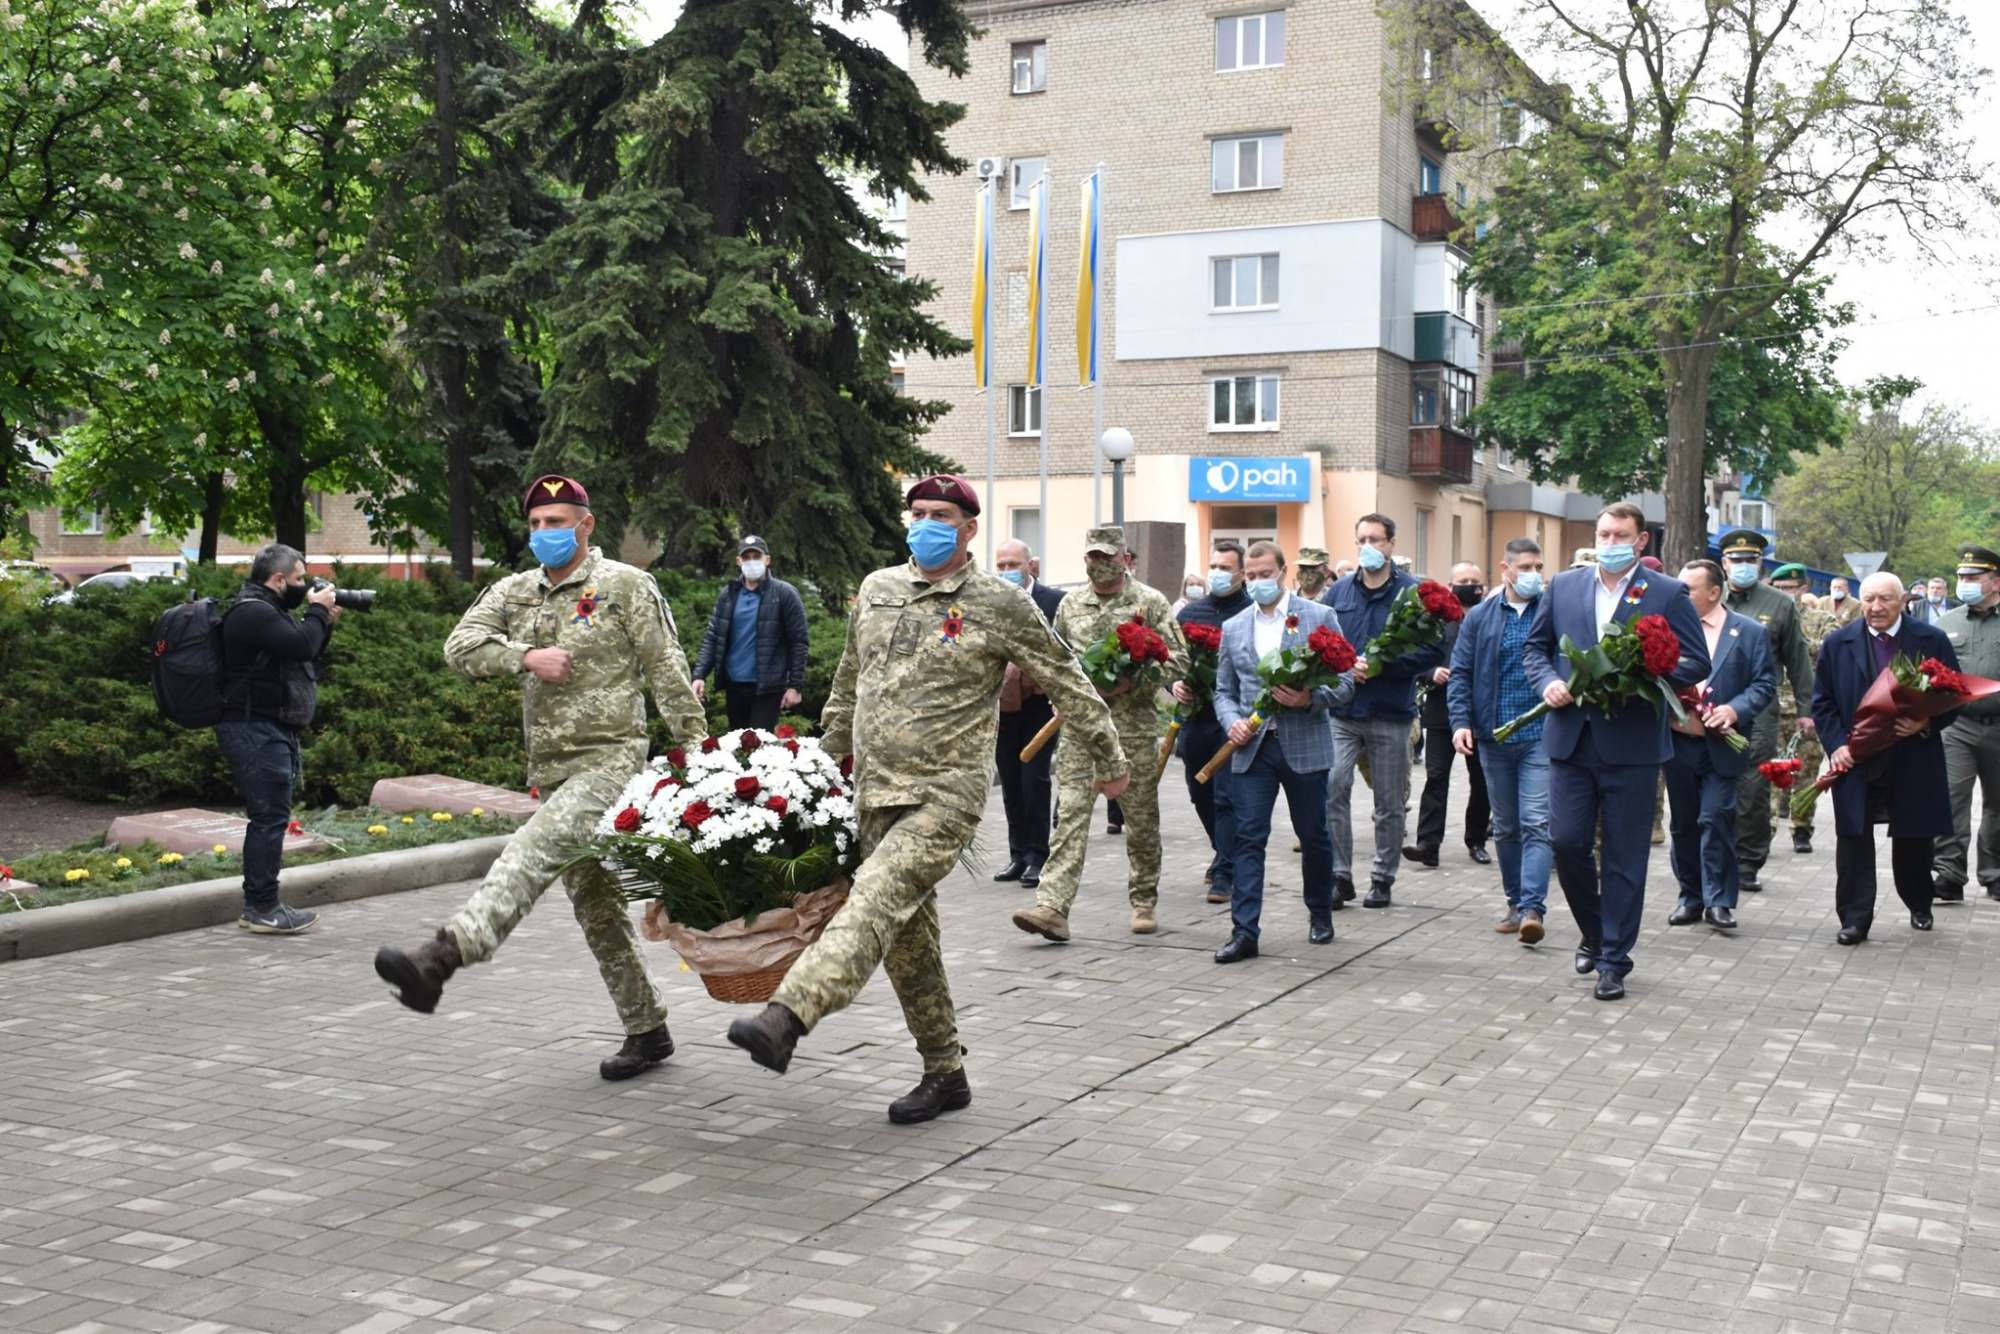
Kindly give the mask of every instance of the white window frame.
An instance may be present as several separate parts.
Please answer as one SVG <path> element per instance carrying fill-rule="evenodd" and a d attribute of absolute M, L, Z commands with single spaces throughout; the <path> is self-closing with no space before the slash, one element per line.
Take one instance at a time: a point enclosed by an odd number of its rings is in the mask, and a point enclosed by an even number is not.
<path fill-rule="evenodd" d="M 1039 438 L 1042 434 L 1042 419 L 1044 386 L 1030 387 L 1024 384 L 1010 384 L 1008 388 L 1007 431 L 1009 438 Z M 1023 423 L 1026 429 L 1016 429 L 1018 423 Z"/>
<path fill-rule="evenodd" d="M 1279 300 L 1265 300 L 1267 286 L 1277 286 L 1282 294 L 1281 258 L 1277 252 L 1261 252 L 1252 254 L 1212 256 L 1207 277 L 1211 312 L 1220 314 L 1275 310 L 1279 308 Z M 1258 260 L 1258 301 L 1246 305 L 1237 301 L 1236 277 L 1239 263 L 1244 260 Z M 1218 266 L 1227 265 L 1230 276 L 1230 303 L 1221 304 L 1215 302 Z"/>
<path fill-rule="evenodd" d="M 1037 558 L 1042 549 L 1043 537 L 1041 523 L 1041 512 L 1039 506 L 1008 507 L 1008 532 L 1011 539 L 1024 542 Z"/>
<path fill-rule="evenodd" d="M 89 526 L 73 527 L 70 514 L 65 510 L 60 516 L 59 531 L 61 536 L 101 536 L 104 532 L 104 513 L 100 508 L 81 516 L 81 521 Z"/>
<path fill-rule="evenodd" d="M 1209 380 L 1209 432 L 1214 433 L 1274 432 L 1280 429 L 1282 418 L 1281 376 L 1275 373 L 1243 373 L 1211 376 Z M 1255 420 L 1249 423 L 1239 423 L 1233 420 L 1242 385 L 1247 381 L 1252 385 L 1252 403 Z M 1230 386 L 1231 402 L 1230 421 L 1222 422 L 1216 419 L 1216 393 L 1224 385 Z M 1272 410 L 1271 415 L 1266 415 L 1267 406 Z"/>
<path fill-rule="evenodd" d="M 1287 36 L 1286 9 L 1278 8 L 1254 13 L 1232 15 L 1216 19 L 1214 59 L 1216 73 L 1234 73 L 1283 67 L 1285 60 L 1285 47 Z M 1253 63 L 1243 60 L 1243 41 L 1246 31 L 1256 33 L 1257 57 Z M 1224 63 L 1224 32 L 1228 33 L 1228 64 Z M 1276 59 L 1270 59 L 1273 43 L 1272 33 L 1275 20 Z"/>
<path fill-rule="evenodd" d="M 1220 137 L 1211 141 L 1211 193 L 1231 193 L 1278 190 L 1283 186 L 1283 133 L 1263 133 Z M 1242 184 L 1242 146 L 1253 143 L 1257 148 L 1257 179 L 1255 184 Z"/>
<path fill-rule="evenodd" d="M 1027 210 L 1031 205 L 1031 193 L 1035 181 L 1047 178 L 1047 161 L 1045 157 L 1008 158 L 1009 209 L 1013 211 Z M 1027 164 L 1032 164 L 1039 168 L 1034 178 L 1028 181 L 1024 191 L 1021 176 L 1021 168 Z"/>
<path fill-rule="evenodd" d="M 1034 39 L 1010 43 L 1010 94 L 1018 96 L 1046 92 L 1047 39 Z M 1021 66 L 1025 63 L 1028 67 L 1027 85 L 1023 87 Z"/>

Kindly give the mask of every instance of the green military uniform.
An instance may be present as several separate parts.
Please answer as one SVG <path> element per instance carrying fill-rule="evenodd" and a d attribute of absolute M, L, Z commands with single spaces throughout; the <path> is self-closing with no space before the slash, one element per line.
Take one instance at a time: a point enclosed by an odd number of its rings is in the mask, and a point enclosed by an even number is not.
<path fill-rule="evenodd" d="M 486 590 L 445 642 L 447 664 L 467 677 L 523 676 L 523 712 L 529 782 L 541 789 L 541 806 L 492 865 L 478 890 L 447 925 L 465 965 L 489 959 L 580 845 L 593 840 L 599 818 L 648 759 L 643 690 L 649 690 L 675 742 L 690 745 L 706 733 L 705 715 L 690 686 L 687 665 L 655 580 L 642 570 L 607 559 L 594 547 L 576 568 L 557 585 L 543 568 L 510 576 Z M 617 880 L 600 864 L 590 861 L 563 875 L 572 906 L 628 1035 L 647 1033 L 665 1023 L 665 1003 L 648 970 Z M 530 650 L 560 646 L 571 654 L 571 676 L 553 684 L 524 672 L 523 657 Z"/>
<path fill-rule="evenodd" d="M 1936 843 L 1932 871 L 1937 887 L 1961 892 L 1968 879 L 1968 850 L 1971 843 L 1972 790 L 1975 778 L 1979 784 L 1982 810 L 1978 839 L 1977 879 L 1989 896 L 2000 898 L 2000 696 L 1992 696 L 1966 704 L 1942 736 L 1953 817 L 1953 835 Z M 2000 679 L 2000 609 L 1966 602 L 1944 614 L 1935 624 L 1949 637 L 1963 674 Z M 1958 552 L 1960 578 L 1986 578 L 2000 572 L 2000 554 L 1979 545 L 1967 545 Z"/>
<path fill-rule="evenodd" d="M 1078 654 L 1110 635 L 1118 624 L 1140 618 L 1164 637 L 1171 655 L 1164 678 L 1179 679 L 1188 671 L 1185 643 L 1165 595 L 1128 575 L 1117 593 L 1101 594 L 1088 584 L 1066 594 L 1055 615 L 1055 633 Z M 1063 743 L 1056 756 L 1057 818 L 1037 895 L 1037 903 L 1066 917 L 1078 893 L 1094 803 L 1090 757 Z M 1156 907 L 1161 858 L 1157 766 L 1134 762 L 1130 783 L 1118 800 L 1125 822 L 1129 900 L 1134 909 Z M 1108 702 L 1123 751 L 1136 758 L 1156 751 L 1160 732 L 1153 687 L 1138 685 Z M 1116 555 L 1124 549 L 1122 528 L 1092 528 L 1087 535 L 1086 555 Z"/>
<path fill-rule="evenodd" d="M 961 1068 L 961 1045 L 942 957 L 935 887 L 961 858 L 981 817 L 992 780 L 1001 684 L 1009 661 L 1038 681 L 1066 719 L 1064 748 L 1108 782 L 1128 768 L 1105 707 L 1031 599 L 1013 585 L 968 564 L 932 583 L 913 562 L 869 574 L 858 594 L 823 721 L 823 745 L 832 754 L 853 754 L 862 857 L 848 901 L 789 971 L 774 998 L 809 1030 L 825 1016 L 848 1005 L 880 964 L 884 964 L 929 1075 Z"/>
<path fill-rule="evenodd" d="M 1815 733 L 1800 734 L 1797 721 L 1802 707 L 1788 676 L 1779 688 L 1780 748 L 1804 764 L 1791 791 L 1771 787 L 1773 817 L 1779 824 L 1789 819 L 1795 840 L 1802 837 L 1809 841 L 1814 829 L 1814 811 L 1808 810 L 1802 817 L 1791 813 L 1793 795 L 1816 779 L 1824 762 L 1824 752 Z M 1825 637 L 1841 623 L 1831 611 L 1800 606 L 1799 611 L 1801 631 L 1816 672 L 1819 651 Z M 1772 571 L 1770 578 L 1774 586 L 1780 581 L 1793 577 L 1802 584 L 1807 574 L 1803 565 L 1789 564 Z M 1803 701 L 1805 712 L 1810 713 L 1810 699 Z"/>
<path fill-rule="evenodd" d="M 1743 888 L 1756 887 L 1758 871 L 1769 858 L 1773 829 L 1769 780 L 1761 774 L 1758 765 L 1777 756 L 1780 730 L 1779 710 L 1768 708 L 1756 717 L 1748 732 L 1747 768 L 1738 781 L 1737 854 Z M 1800 623 L 1799 610 L 1790 597 L 1760 581 L 1744 589 L 1730 582 L 1724 602 L 1728 609 L 1758 622 L 1768 633 L 1774 660 L 1796 699 L 1810 700 L 1813 687 L 1813 660 Z M 1758 570 L 1769 540 L 1755 530 L 1736 530 L 1722 536 L 1721 547 L 1726 569 L 1732 563 L 1749 563 Z"/>

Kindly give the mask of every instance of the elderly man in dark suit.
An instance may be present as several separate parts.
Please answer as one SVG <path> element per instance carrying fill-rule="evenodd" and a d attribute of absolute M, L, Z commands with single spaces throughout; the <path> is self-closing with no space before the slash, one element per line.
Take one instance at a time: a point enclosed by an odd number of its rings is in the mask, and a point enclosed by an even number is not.
<path fill-rule="evenodd" d="M 1913 929 L 1927 931 L 1933 927 L 1931 864 L 1935 839 L 1951 835 L 1953 819 L 1941 732 L 1956 719 L 1956 711 L 1926 721 L 1899 720 L 1895 727 L 1899 740 L 1886 751 L 1857 764 L 1847 745 L 1858 707 L 1873 682 L 1899 655 L 1917 663 L 1931 657 L 1956 670 L 1958 661 L 1947 633 L 1903 614 L 1904 589 L 1894 574 L 1877 573 L 1862 581 L 1862 619 L 1831 632 L 1822 645 L 1811 710 L 1827 751 L 1830 772 L 1856 771 L 1836 782 L 1828 795 L 1834 806 L 1836 841 L 1836 907 L 1840 922 L 1837 943 L 1855 946 L 1868 938 L 1873 921 L 1877 882 L 1873 825 L 1888 824 L 1895 889 L 1909 910 Z"/>
<path fill-rule="evenodd" d="M 1549 789 L 1556 873 L 1582 938 L 1574 960 L 1578 974 L 1597 973 L 1595 994 L 1600 1001 L 1621 999 L 1641 921 L 1659 767 L 1672 754 L 1666 712 L 1634 699 L 1612 713 L 1577 703 L 1566 686 L 1571 664 L 1559 645 L 1565 636 L 1584 648 L 1596 645 L 1607 625 L 1663 615 L 1681 643 L 1682 658 L 1667 683 L 1677 691 L 1709 676 L 1710 660 L 1701 626 L 1683 583 L 1638 565 L 1648 538 L 1641 509 L 1624 502 L 1607 507 L 1597 518 L 1595 561 L 1555 576 L 1539 606 L 1523 652 L 1529 683 L 1550 707 L 1542 737 L 1550 759 Z M 1602 822 L 1602 867 L 1593 847 Z"/>
<path fill-rule="evenodd" d="M 1018 881 L 1030 889 L 1039 885 L 1041 867 L 1048 857 L 1052 806 L 1052 763 L 1055 746 L 1046 746 L 1030 762 L 1022 763 L 1019 753 L 1053 715 L 1053 709 L 1038 682 L 1010 662 L 1003 678 L 996 757 L 1006 819 L 1010 862 L 992 877 L 997 882 Z M 1064 591 L 1039 581 L 1039 562 L 1025 542 L 1012 538 L 998 545 L 994 557 L 995 574 L 1025 590 L 1051 624 Z"/>

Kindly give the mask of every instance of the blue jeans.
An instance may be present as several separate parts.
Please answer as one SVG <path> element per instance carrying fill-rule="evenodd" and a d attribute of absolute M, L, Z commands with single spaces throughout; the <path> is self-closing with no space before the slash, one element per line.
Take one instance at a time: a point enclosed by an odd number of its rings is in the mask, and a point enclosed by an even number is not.
<path fill-rule="evenodd" d="M 1263 900 L 1267 843 L 1270 837 L 1272 813 L 1280 788 L 1285 794 L 1291 819 L 1302 843 L 1305 904 L 1314 915 L 1333 911 L 1333 849 L 1326 808 L 1329 775 L 1326 770 L 1304 773 L 1292 769 L 1284 759 L 1275 728 L 1267 728 L 1258 749 L 1245 771 L 1231 774 L 1230 800 L 1234 817 L 1232 931 L 1256 941 Z"/>
<path fill-rule="evenodd" d="M 245 909 L 266 914 L 280 904 L 279 873 L 283 842 L 291 816 L 294 790 L 302 774 L 298 732 L 267 719 L 227 720 L 215 725 L 218 747 L 229 764 L 242 797 L 248 822 L 243 848 Z"/>
<path fill-rule="evenodd" d="M 1549 824 L 1549 766 L 1545 748 L 1539 742 L 1504 744 L 1481 740 L 1477 747 L 1492 809 L 1492 831 L 1507 904 L 1512 912 L 1544 911 L 1553 858 Z"/>

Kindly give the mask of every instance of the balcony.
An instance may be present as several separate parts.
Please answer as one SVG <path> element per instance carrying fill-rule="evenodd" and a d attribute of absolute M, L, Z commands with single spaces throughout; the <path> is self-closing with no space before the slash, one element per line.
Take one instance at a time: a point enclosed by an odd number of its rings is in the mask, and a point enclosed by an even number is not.
<path fill-rule="evenodd" d="M 1412 230 L 1417 242 L 1447 241 L 1462 245 L 1470 244 L 1471 230 L 1451 212 L 1447 195 L 1440 193 L 1414 195 L 1413 202 Z"/>
<path fill-rule="evenodd" d="M 1468 483 L 1472 479 L 1474 440 L 1447 425 L 1414 425 L 1410 428 L 1408 473 L 1412 478 L 1442 483 Z"/>

